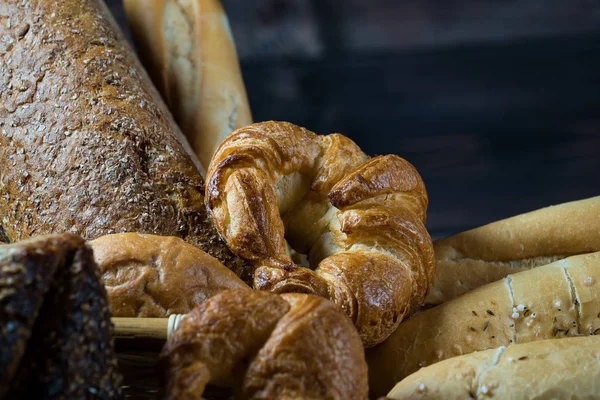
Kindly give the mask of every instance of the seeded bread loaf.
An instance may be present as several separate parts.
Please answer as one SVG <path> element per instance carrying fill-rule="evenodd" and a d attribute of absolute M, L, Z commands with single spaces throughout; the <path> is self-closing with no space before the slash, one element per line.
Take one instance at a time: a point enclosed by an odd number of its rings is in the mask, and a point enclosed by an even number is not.
<path fill-rule="evenodd" d="M 570 257 L 548 265 L 510 275 L 501 280 L 478 288 L 471 292 L 422 313 L 404 323 L 383 343 L 367 352 L 367 359 L 369 363 L 370 387 L 374 395 L 385 395 L 395 383 L 421 368 L 449 358 L 478 351 L 519 343 L 525 343 L 539 340 L 583 335 L 587 336 L 600 334 L 600 252 Z"/>
<path fill-rule="evenodd" d="M 426 304 L 433 305 L 440 304 L 480 286 L 503 278 L 508 274 L 526 270 L 574 255 L 600 251 L 600 196 L 583 200 L 570 202 L 537 210 L 486 225 L 434 242 L 436 266 L 432 287 L 425 300 Z"/>
<path fill-rule="evenodd" d="M 399 382 L 385 398 L 398 400 L 463 399 L 475 398 L 508 400 L 535 399 L 587 399 L 598 398 L 600 390 L 600 336 L 539 341 L 478 352 L 444 361 L 423 369 Z"/>
<path fill-rule="evenodd" d="M 55 232 L 72 232 L 90 240 L 106 234 L 122 232 L 138 232 L 180 237 L 210 253 L 239 274 L 244 263 L 229 252 L 214 228 L 204 205 L 204 185 L 198 162 L 159 96 L 100 0 L 63 0 L 58 7 L 56 0 L 4 0 L 0 4 L 0 106 L 0 222 L 9 242 L 17 241 L 28 237 Z"/>

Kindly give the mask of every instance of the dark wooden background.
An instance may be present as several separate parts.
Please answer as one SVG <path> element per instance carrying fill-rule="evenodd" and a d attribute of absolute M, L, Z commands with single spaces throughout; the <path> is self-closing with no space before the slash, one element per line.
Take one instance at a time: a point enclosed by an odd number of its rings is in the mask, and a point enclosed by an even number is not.
<path fill-rule="evenodd" d="M 321 133 L 340 132 L 351 137 L 370 154 L 397 153 L 412 162 L 420 170 L 428 189 L 430 200 L 428 227 L 435 238 L 536 208 L 600 194 L 600 1 L 590 0 L 223 0 L 235 36 L 255 121 L 270 119 L 287 120 Z M 107 1 L 121 26 L 126 26 L 120 0 Z"/>

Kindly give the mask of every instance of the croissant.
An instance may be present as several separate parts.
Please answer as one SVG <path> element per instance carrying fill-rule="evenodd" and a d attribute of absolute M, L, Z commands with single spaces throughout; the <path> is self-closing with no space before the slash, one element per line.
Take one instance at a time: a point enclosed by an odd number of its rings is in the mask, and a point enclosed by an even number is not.
<path fill-rule="evenodd" d="M 277 293 L 292 292 L 312 293 L 328 298 L 340 306 L 353 321 L 366 348 L 384 341 L 396 328 L 404 317 L 416 311 L 421 305 L 432 280 L 434 261 L 431 239 L 424 225 L 428 200 L 424 184 L 416 169 L 404 159 L 394 155 L 368 158 L 353 141 L 340 134 L 321 136 L 290 123 L 269 121 L 255 124 L 236 130 L 223 141 L 212 158 L 207 175 L 206 202 L 219 232 L 234 253 L 251 262 L 255 268 L 253 280 L 255 288 Z M 294 256 L 296 252 L 307 255 L 306 261 Z"/>
<path fill-rule="evenodd" d="M 302 294 L 289 294 L 279 295 L 247 289 L 231 289 L 217 294 L 184 316 L 162 350 L 159 362 L 166 383 L 163 399 L 201 399 L 207 382 L 222 387 L 235 387 L 236 398 L 271 399 L 293 398 L 312 399 L 368 399 L 367 367 L 360 338 L 349 320 L 335 305 L 320 297 Z"/>

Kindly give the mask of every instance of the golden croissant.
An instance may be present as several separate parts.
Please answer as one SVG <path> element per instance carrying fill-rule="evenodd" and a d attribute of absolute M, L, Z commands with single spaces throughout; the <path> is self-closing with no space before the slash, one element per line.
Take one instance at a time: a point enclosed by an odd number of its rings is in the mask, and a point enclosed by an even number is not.
<path fill-rule="evenodd" d="M 224 291 L 211 298 L 183 317 L 162 351 L 159 363 L 166 383 L 163 399 L 200 399 L 208 382 L 222 388 L 234 388 L 236 398 L 269 399 L 325 399 L 364 400 L 368 397 L 367 366 L 361 341 L 350 320 L 333 304 L 320 297 L 303 294 L 289 294 L 279 295 L 247 289 L 233 289 Z"/>
<path fill-rule="evenodd" d="M 340 134 L 319 135 L 289 123 L 271 121 L 250 125 L 232 132 L 221 144 L 212 158 L 207 175 L 206 202 L 218 230 L 232 251 L 254 265 L 254 288 L 278 293 L 297 292 L 318 294 L 341 306 L 353 321 L 366 347 L 374 346 L 387 338 L 405 317 L 420 307 L 432 280 L 434 261 L 431 239 L 424 225 L 428 200 L 424 184 L 416 169 L 404 159 L 394 155 L 368 158 L 353 141 Z M 294 263 L 294 252 L 307 255 L 308 263 Z"/>

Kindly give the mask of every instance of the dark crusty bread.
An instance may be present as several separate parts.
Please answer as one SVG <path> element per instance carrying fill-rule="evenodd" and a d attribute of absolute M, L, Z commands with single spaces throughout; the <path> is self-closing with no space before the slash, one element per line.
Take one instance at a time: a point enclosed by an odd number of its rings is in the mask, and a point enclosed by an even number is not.
<path fill-rule="evenodd" d="M 33 325 L 59 264 L 63 262 L 68 249 L 62 245 L 61 237 L 44 240 L 34 239 L 15 245 L 8 245 L 0 246 L 0 372 L 0 399 L 7 391 L 26 348 L 27 342 L 30 338 Z"/>
<path fill-rule="evenodd" d="M 240 274 L 244 262 L 229 252 L 214 228 L 204 205 L 204 184 L 197 160 L 150 81 L 101 1 L 62 0 L 59 5 L 55 0 L 0 1 L 0 144 L 0 222 L 10 242 L 33 236 L 56 232 L 72 232 L 88 239 L 119 232 L 138 232 L 180 237 L 206 251 Z"/>
<path fill-rule="evenodd" d="M 132 233 L 123 233 L 103 236 L 89 243 L 92 248 L 101 274 L 101 278 L 106 287 L 111 311 L 113 317 L 166 317 L 172 314 L 185 314 L 212 296 L 225 289 L 249 288 L 232 272 L 210 255 L 178 238 Z"/>
<path fill-rule="evenodd" d="M 92 251 L 81 238 L 71 235 L 51 235 L 0 247 L 0 255 L 2 272 L 12 268 L 25 268 L 39 273 L 45 267 L 54 271 L 41 279 L 49 286 L 38 313 L 32 313 L 35 320 L 23 357 L 11 361 L 19 366 L 10 381 L 6 399 L 22 399 L 26 398 L 47 399 L 112 399 L 121 397 L 121 379 L 116 367 L 116 361 L 112 341 L 112 327 L 105 289 L 100 282 Z M 40 292 L 36 287 L 18 287 L 23 292 Z M 7 324 L 18 322 L 18 318 L 13 317 Z M 4 352 L 4 345 L 0 351 Z"/>

